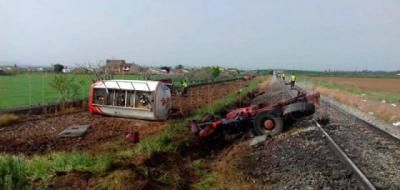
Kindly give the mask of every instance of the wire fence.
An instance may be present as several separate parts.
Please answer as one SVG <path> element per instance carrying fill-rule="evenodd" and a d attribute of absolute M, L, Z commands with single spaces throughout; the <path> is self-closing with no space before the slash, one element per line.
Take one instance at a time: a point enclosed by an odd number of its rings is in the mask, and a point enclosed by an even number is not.
<path fill-rule="evenodd" d="M 32 73 L 25 73 L 9 75 L 0 75 L 0 110 L 5 109 L 26 107 L 36 105 L 42 105 L 50 103 L 55 103 L 61 100 L 57 90 L 52 87 L 50 83 L 57 74 L 44 72 L 40 73 L 30 72 Z M 79 87 L 78 91 L 75 96 L 69 100 L 76 100 L 86 98 L 88 93 L 88 90 L 92 81 L 90 75 L 74 75 L 65 75 L 69 78 L 73 78 L 74 83 Z"/>
<path fill-rule="evenodd" d="M 6 75 L 4 74 L 0 75 L 0 110 L 18 109 L 27 108 L 35 106 L 44 106 L 57 104 L 64 100 L 60 97 L 59 92 L 49 84 L 55 79 L 55 76 L 61 75 L 51 72 L 27 72 L 29 73 L 11 74 Z M 73 80 L 73 84 L 78 87 L 77 93 L 73 96 L 67 99 L 68 102 L 79 101 L 87 98 L 89 94 L 89 88 L 95 79 L 92 75 L 86 74 L 61 74 Z M 213 83 L 230 81 L 238 79 L 241 77 L 234 77 L 220 76 L 214 79 L 208 78 L 198 78 L 190 79 L 190 86 L 195 86 Z M 182 76 L 166 75 L 153 75 L 150 80 L 157 80 L 169 78 L 174 86 L 180 87 Z M 143 79 L 143 75 L 114 75 L 114 79 L 133 80 L 138 80 Z"/>

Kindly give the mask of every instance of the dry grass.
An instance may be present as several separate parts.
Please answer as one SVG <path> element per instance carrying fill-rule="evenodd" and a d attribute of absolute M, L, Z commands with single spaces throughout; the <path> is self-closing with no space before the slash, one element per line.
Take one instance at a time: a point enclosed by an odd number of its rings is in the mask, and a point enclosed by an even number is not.
<path fill-rule="evenodd" d="M 399 94 L 400 92 L 400 85 L 393 85 L 395 84 L 399 84 L 400 80 L 400 78 L 372 78 L 364 77 L 360 78 L 352 77 L 312 77 L 315 79 L 322 81 L 348 86 L 348 87 L 361 89 L 376 92 L 386 92 L 390 93 Z"/>
<path fill-rule="evenodd" d="M 338 89 L 331 89 L 315 85 L 314 84 L 313 89 L 320 92 L 322 94 L 350 106 L 355 107 L 364 112 L 370 113 L 371 112 L 380 119 L 390 123 L 400 121 L 400 104 L 395 107 L 390 104 L 377 101 L 373 100 L 357 95 L 342 91 Z"/>
<path fill-rule="evenodd" d="M 235 146 L 231 149 L 225 151 L 228 153 L 222 153 L 219 160 L 215 163 L 216 171 L 218 171 L 216 177 L 216 182 L 213 189 L 226 189 L 241 190 L 254 189 L 253 185 L 246 181 L 245 177 L 242 173 L 239 168 L 239 162 L 238 158 L 242 157 L 248 153 L 248 143 L 241 143 Z"/>
<path fill-rule="evenodd" d="M 265 81 L 259 84 L 258 87 L 260 90 L 266 90 L 270 84 L 271 80 L 271 77 L 267 76 L 269 77 L 265 79 Z"/>
<path fill-rule="evenodd" d="M 4 114 L 0 115 L 0 126 L 4 126 L 9 125 L 18 121 L 19 117 L 13 114 Z"/>

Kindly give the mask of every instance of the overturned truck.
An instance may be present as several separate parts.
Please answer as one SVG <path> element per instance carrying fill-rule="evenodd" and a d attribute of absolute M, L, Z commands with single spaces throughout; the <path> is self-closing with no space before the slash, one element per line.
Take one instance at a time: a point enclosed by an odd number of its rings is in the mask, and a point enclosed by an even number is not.
<path fill-rule="evenodd" d="M 171 93 L 169 88 L 164 82 L 156 81 L 128 80 L 100 80 L 91 85 L 89 99 L 89 109 L 91 113 L 113 116 L 133 118 L 149 120 L 164 120 L 168 119 L 171 106 Z"/>
<path fill-rule="evenodd" d="M 189 122 L 189 128 L 192 133 L 202 139 L 229 138 L 247 130 L 252 129 L 256 135 L 262 135 L 275 136 L 282 132 L 285 123 L 290 122 L 296 122 L 314 114 L 315 110 L 315 105 L 319 105 L 320 94 L 318 92 L 311 94 L 306 94 L 299 91 L 297 96 L 286 101 L 273 104 L 258 104 L 232 110 L 224 116 L 209 114 L 204 115 L 201 120 L 194 120 Z"/>

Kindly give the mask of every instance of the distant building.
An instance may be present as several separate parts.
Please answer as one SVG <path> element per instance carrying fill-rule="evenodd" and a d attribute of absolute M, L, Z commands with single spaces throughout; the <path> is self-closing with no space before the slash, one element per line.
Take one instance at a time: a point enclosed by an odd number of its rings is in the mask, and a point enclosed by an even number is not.
<path fill-rule="evenodd" d="M 25 69 L 16 67 L 14 66 L 0 66 L 0 70 L 1 69 L 3 73 L 14 73 L 22 71 L 25 71 Z"/>
<path fill-rule="evenodd" d="M 62 69 L 62 72 L 65 73 L 70 73 L 71 71 L 71 69 L 67 68 Z"/>
<path fill-rule="evenodd" d="M 174 73 L 175 71 L 175 74 L 182 74 L 189 73 L 189 71 L 183 68 L 179 68 L 175 69 Z"/>
<path fill-rule="evenodd" d="M 163 66 L 165 67 L 160 67 L 160 70 L 166 73 L 170 73 L 171 69 L 171 67 L 169 67 Z"/>
<path fill-rule="evenodd" d="M 124 72 L 124 67 L 126 64 L 125 60 L 108 60 L 107 58 L 106 62 L 105 69 L 113 73 L 120 73 Z"/>
<path fill-rule="evenodd" d="M 230 68 L 226 69 L 226 71 L 227 72 L 231 74 L 236 75 L 240 74 L 240 71 L 238 69 L 234 68 Z"/>
<path fill-rule="evenodd" d="M 138 65 L 134 63 L 126 63 L 125 60 L 106 60 L 106 62 L 105 69 L 110 71 L 115 74 L 128 73 L 139 73 L 141 69 L 142 68 Z"/>
<path fill-rule="evenodd" d="M 151 74 L 165 74 L 166 72 L 167 71 L 157 68 L 149 68 L 147 72 Z"/>
<path fill-rule="evenodd" d="M 84 67 L 76 67 L 78 68 L 74 68 L 71 72 L 75 74 L 88 74 L 90 72 L 89 69 L 88 69 Z"/>

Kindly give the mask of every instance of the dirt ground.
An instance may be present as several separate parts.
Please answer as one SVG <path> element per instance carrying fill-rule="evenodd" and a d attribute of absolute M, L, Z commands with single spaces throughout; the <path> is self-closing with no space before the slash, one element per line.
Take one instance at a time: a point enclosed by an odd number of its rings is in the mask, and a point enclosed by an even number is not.
<path fill-rule="evenodd" d="M 206 104 L 213 102 L 216 98 L 220 98 L 225 96 L 248 85 L 250 81 L 237 81 L 235 82 L 231 82 L 200 86 L 192 88 L 189 88 L 188 93 L 188 97 L 184 97 L 174 96 L 172 99 L 173 103 L 173 107 L 177 108 L 179 110 L 186 115 L 192 111 L 197 109 Z"/>
<path fill-rule="evenodd" d="M 21 153 L 29 155 L 40 153 L 45 153 L 50 151 L 93 150 L 101 149 L 101 144 L 118 140 L 125 140 L 125 135 L 129 132 L 138 131 L 141 138 L 156 133 L 168 125 L 168 121 L 148 121 L 124 118 L 110 117 L 99 115 L 93 115 L 87 112 L 71 112 L 64 114 L 37 116 L 26 119 L 18 123 L 0 128 L 0 151 L 10 153 L 17 154 Z M 189 97 L 173 97 L 173 107 L 181 112 L 185 115 L 205 104 L 209 103 L 230 93 L 237 91 L 249 83 L 249 81 L 236 81 L 195 87 L 189 89 Z M 58 134 L 66 128 L 72 125 L 78 124 L 88 124 L 91 126 L 83 137 L 75 138 L 59 138 Z"/>
<path fill-rule="evenodd" d="M 400 92 L 400 85 L 395 85 L 400 83 L 400 78 L 365 78 L 343 77 L 314 77 L 312 78 L 317 79 L 323 81 L 335 83 L 365 90 L 383 92 L 395 93 L 399 94 Z"/>

